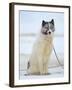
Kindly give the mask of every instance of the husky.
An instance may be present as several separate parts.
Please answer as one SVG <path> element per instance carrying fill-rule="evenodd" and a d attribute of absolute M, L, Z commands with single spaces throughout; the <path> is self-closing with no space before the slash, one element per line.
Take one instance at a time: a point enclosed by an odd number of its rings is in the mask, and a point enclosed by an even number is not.
<path fill-rule="evenodd" d="M 29 74 L 33 75 L 31 74 L 36 75 L 38 74 L 39 75 L 44 75 L 48 74 L 48 64 L 50 56 L 52 51 L 53 45 L 53 39 L 55 28 L 54 20 L 52 19 L 53 20 L 46 22 L 48 21 L 43 20 L 42 23 L 40 33 L 34 45 L 31 56 L 30 56 L 27 66 L 28 75 Z"/>

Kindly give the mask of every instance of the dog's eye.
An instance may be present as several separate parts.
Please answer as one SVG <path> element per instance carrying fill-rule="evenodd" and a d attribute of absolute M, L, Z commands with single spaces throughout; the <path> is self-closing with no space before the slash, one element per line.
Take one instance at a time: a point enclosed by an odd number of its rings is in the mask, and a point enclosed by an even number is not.
<path fill-rule="evenodd" d="M 50 29 L 53 29 L 55 27 L 52 25 L 50 25 Z"/>
<path fill-rule="evenodd" d="M 50 27 L 46 27 L 44 28 L 48 30 L 49 28 Z"/>

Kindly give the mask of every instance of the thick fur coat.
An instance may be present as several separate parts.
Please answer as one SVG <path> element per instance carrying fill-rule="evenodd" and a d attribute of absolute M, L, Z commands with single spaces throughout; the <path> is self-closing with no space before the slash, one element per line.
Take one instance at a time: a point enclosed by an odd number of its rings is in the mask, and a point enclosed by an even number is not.
<path fill-rule="evenodd" d="M 48 74 L 48 64 L 50 56 L 52 51 L 53 43 L 53 32 L 55 32 L 50 29 L 50 26 L 52 29 L 53 26 L 53 30 L 55 30 L 54 29 L 53 25 L 52 27 L 51 26 L 49 25 L 53 23 L 54 25 L 54 21 L 52 20 L 53 21 L 49 22 L 48 23 L 43 21 L 42 24 L 42 26 L 40 34 L 33 47 L 33 50 L 28 63 L 28 73 L 31 74 L 40 74 L 40 75 L 44 74 Z M 48 26 L 48 31 L 46 31 L 46 27 Z M 44 22 L 45 24 L 43 27 Z M 48 33 L 51 32 L 50 34 Z"/>

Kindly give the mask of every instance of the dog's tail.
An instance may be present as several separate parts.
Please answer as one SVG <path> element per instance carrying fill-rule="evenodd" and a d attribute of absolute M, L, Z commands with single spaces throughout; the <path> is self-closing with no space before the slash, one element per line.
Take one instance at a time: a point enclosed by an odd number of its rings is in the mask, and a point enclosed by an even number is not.
<path fill-rule="evenodd" d="M 31 68 L 30 67 L 30 62 L 28 61 L 27 65 L 27 69 Z"/>

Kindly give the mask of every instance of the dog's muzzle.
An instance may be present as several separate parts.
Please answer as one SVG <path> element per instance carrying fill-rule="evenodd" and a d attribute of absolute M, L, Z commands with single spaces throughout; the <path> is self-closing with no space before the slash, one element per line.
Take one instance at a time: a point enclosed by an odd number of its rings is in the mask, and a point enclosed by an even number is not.
<path fill-rule="evenodd" d="M 50 36 L 51 32 L 51 31 L 48 32 L 47 30 L 46 32 L 42 32 L 43 34 L 48 35 L 49 34 Z"/>
<path fill-rule="evenodd" d="M 51 34 L 50 30 L 48 33 Z"/>

